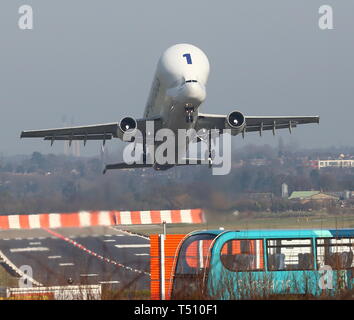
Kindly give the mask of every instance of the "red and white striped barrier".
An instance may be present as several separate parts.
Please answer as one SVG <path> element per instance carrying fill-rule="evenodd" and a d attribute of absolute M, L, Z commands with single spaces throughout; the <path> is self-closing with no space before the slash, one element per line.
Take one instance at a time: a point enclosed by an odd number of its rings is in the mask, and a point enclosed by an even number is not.
<path fill-rule="evenodd" d="M 0 229 L 25 229 L 48 228 L 77 227 L 103 226 L 120 225 L 151 224 L 160 224 L 164 221 L 167 223 L 205 223 L 205 217 L 202 209 L 188 209 L 186 210 L 169 210 L 147 211 L 83 211 L 72 213 L 52 213 L 21 215 L 5 215 L 0 216 Z"/>

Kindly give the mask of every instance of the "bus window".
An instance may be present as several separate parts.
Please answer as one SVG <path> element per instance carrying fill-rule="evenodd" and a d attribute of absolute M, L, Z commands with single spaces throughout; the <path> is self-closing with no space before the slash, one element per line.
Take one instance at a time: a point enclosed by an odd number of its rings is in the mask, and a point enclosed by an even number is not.
<path fill-rule="evenodd" d="M 259 271 L 264 270 L 263 249 L 263 240 L 235 239 L 234 240 L 230 240 L 225 243 L 222 248 L 220 258 L 222 263 L 225 268 L 231 271 Z"/>
<path fill-rule="evenodd" d="M 200 273 L 203 270 L 208 267 L 207 264 L 207 259 L 209 251 L 210 246 L 216 235 L 206 234 L 200 234 L 192 236 L 185 240 L 180 250 L 177 262 L 176 274 L 188 274 L 192 275 Z"/>
<path fill-rule="evenodd" d="M 273 239 L 271 240 L 267 240 L 267 250 L 268 270 L 272 271 L 305 270 L 314 270 L 314 259 L 312 247 L 312 239 Z"/>
<path fill-rule="evenodd" d="M 216 236 L 211 234 L 199 234 L 188 237 L 183 243 L 179 251 L 176 269 L 174 276 L 172 291 L 172 299 L 199 299 L 203 298 L 203 281 L 208 275 L 207 271 L 208 269 L 208 260 L 209 250 L 212 242 Z"/>
<path fill-rule="evenodd" d="M 319 268 L 325 265 L 328 265 L 332 267 L 332 269 L 348 269 L 354 267 L 353 257 L 354 245 L 354 238 L 322 238 L 317 240 L 317 252 L 318 266 Z"/>

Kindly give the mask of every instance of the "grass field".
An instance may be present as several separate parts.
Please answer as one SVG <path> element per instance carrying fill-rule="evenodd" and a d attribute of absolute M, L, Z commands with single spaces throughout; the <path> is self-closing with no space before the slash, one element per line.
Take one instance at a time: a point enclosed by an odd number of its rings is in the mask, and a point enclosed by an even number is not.
<path fill-rule="evenodd" d="M 221 227 L 227 230 L 232 230 L 265 229 L 333 229 L 354 228 L 354 214 L 339 215 L 317 212 L 319 213 L 311 213 L 311 215 L 301 215 L 274 213 L 262 213 L 248 217 L 244 215 L 240 217 L 239 216 L 211 213 L 207 213 L 207 223 L 196 225 L 197 224 L 187 225 L 167 225 L 167 233 L 174 234 L 185 234 L 195 230 L 218 229 Z M 162 233 L 162 226 L 136 226 L 132 227 L 124 227 L 124 229 L 134 232 L 147 235 L 151 234 Z"/>
<path fill-rule="evenodd" d="M 19 279 L 10 275 L 1 265 L 0 267 L 0 287 L 17 287 Z"/>

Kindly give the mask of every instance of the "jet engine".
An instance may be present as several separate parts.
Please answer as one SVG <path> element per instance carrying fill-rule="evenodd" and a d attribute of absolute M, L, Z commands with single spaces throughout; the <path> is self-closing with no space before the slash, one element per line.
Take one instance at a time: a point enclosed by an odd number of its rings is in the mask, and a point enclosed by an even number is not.
<path fill-rule="evenodd" d="M 133 131 L 137 127 L 137 123 L 135 119 L 131 117 L 125 117 L 120 121 L 119 126 L 120 129 L 123 133 L 129 130 Z"/>
<path fill-rule="evenodd" d="M 242 112 L 237 111 L 233 111 L 227 116 L 226 121 L 225 127 L 228 129 L 231 129 L 232 133 L 235 134 L 242 132 L 246 124 L 245 117 Z"/>
<path fill-rule="evenodd" d="M 133 133 L 137 127 L 137 122 L 134 118 L 130 117 L 125 117 L 119 122 L 117 136 L 121 138 L 124 134 L 126 132 Z"/>

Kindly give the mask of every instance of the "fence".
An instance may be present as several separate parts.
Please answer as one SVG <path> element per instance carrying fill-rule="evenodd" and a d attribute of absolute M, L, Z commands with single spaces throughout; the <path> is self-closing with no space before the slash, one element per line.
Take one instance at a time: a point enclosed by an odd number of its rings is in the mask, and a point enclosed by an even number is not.
<path fill-rule="evenodd" d="M 71 213 L 50 213 L 23 215 L 0 215 L 0 229 L 25 229 L 48 228 L 77 227 L 105 226 L 120 225 L 151 224 L 160 224 L 164 221 L 167 223 L 201 223 L 205 222 L 204 213 L 202 209 L 188 209 L 184 210 L 167 210 L 145 211 L 83 211 Z"/>
<path fill-rule="evenodd" d="M 162 235 L 150 235 L 150 266 L 151 280 L 150 284 L 151 300 L 170 300 L 173 281 L 173 271 L 176 260 L 177 252 L 180 244 L 186 235 L 184 234 L 169 234 L 165 235 L 161 234 Z"/>

